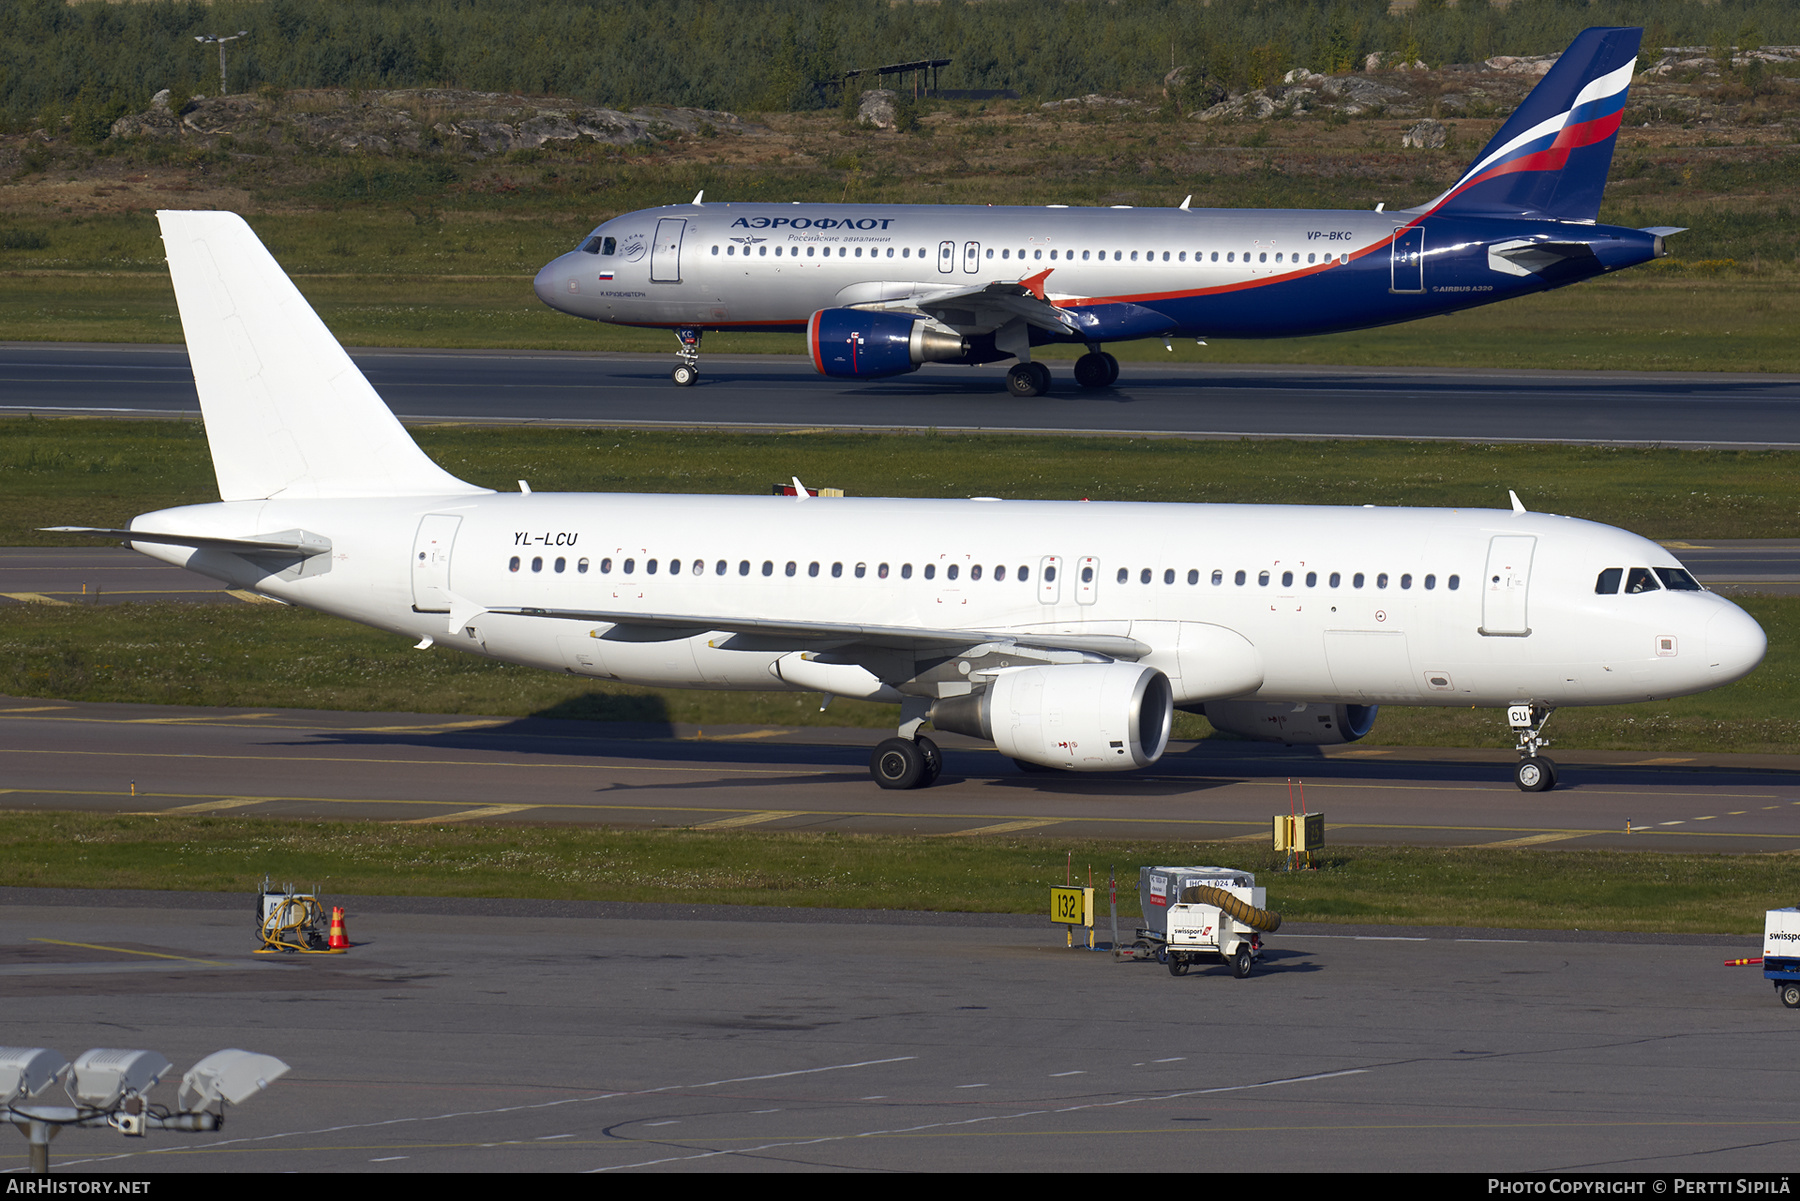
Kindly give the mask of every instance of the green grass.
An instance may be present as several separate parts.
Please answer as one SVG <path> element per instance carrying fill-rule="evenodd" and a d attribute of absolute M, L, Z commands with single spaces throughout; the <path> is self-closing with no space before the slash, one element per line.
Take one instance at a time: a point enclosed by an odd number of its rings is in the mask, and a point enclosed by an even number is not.
<path fill-rule="evenodd" d="M 1661 539 L 1786 537 L 1800 520 L 1800 453 L 1781 451 L 1723 451 L 1450 443 L 1239 441 L 920 434 L 739 434 L 444 426 L 414 430 L 418 443 L 452 474 L 508 492 L 524 477 L 537 491 L 674 492 L 765 494 L 771 482 L 797 474 L 811 486 L 845 486 L 855 495 L 944 496 L 1194 502 L 1506 507 L 1510 488 L 1531 508 L 1605 522 Z M 82 539 L 37 533 L 39 527 L 70 524 L 115 527 L 140 512 L 218 499 L 210 458 L 199 422 L 0 418 L 0 545 L 92 544 Z"/>
<path fill-rule="evenodd" d="M 1325 853 L 1316 872 L 1283 873 L 1272 850 L 1240 844 L 1102 841 L 1037 838 L 946 839 L 803 833 L 627 831 L 574 827 L 306 822 L 176 815 L 155 817 L 0 812 L 0 882 L 14 886 L 251 892 L 266 875 L 330 897 L 337 894 L 531 898 L 1046 914 L 1049 886 L 1062 883 L 1069 854 L 1083 881 L 1091 869 L 1099 884 L 1103 928 L 1108 867 L 1120 874 L 1120 923 L 1126 938 L 1136 919 L 1136 868 L 1145 864 L 1220 862 L 1256 871 L 1272 908 L 1289 921 L 1598 930 L 1757 933 L 1765 910 L 1792 902 L 1792 865 L 1782 856 L 1679 855 L 1653 852 L 1358 848 Z"/>
<path fill-rule="evenodd" d="M 814 693 L 655 689 L 573 677 L 457 653 L 441 647 L 415 652 L 409 639 L 304 610 L 273 606 L 159 604 L 6 608 L 0 627 L 0 695 L 112 702 L 445 713 L 721 725 L 893 727 L 898 708 L 839 699 L 821 714 Z M 1800 754 L 1800 598 L 1752 597 L 1741 601 L 1770 634 L 1769 658 L 1752 676 L 1719 690 L 1662 703 L 1559 710 L 1548 731 L 1561 747 L 1667 752 L 1744 752 Z M 1385 707 L 1365 745 L 1505 747 L 1511 738 L 1493 710 Z M 1176 738 L 1206 738 L 1212 731 L 1201 717 L 1177 714 Z"/>
<path fill-rule="evenodd" d="M 1172 355 L 1156 339 L 1123 344 L 1112 351 L 1127 361 L 1521 369 L 1800 372 L 1800 342 L 1790 335 L 1800 323 L 1800 289 L 1791 270 L 1717 273 L 1654 268 L 1454 314 L 1373 330 L 1306 338 L 1175 343 Z M 539 263 L 510 275 L 359 274 L 343 263 L 334 274 L 298 275 L 294 281 L 345 345 L 673 353 L 675 339 L 666 331 L 630 329 L 584 321 L 547 309 L 531 292 L 531 277 Z M 54 273 L 8 270 L 0 255 L 0 341 L 180 342 L 181 330 L 167 276 L 148 272 Z M 705 339 L 706 354 L 803 353 L 800 335 L 713 333 Z M 1048 348 L 1047 357 L 1072 359 L 1080 347 Z"/>

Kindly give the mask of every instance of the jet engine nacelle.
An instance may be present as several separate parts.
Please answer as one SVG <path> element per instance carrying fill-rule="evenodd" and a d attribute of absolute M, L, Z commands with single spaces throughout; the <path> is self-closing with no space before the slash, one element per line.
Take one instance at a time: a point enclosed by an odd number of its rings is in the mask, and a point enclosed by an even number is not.
<path fill-rule="evenodd" d="M 1378 711 L 1378 706 L 1313 703 L 1209 701 L 1199 709 L 1215 728 L 1255 740 L 1308 745 L 1331 745 L 1357 741 L 1369 733 Z"/>
<path fill-rule="evenodd" d="M 968 342 L 960 336 L 903 313 L 837 308 L 816 311 L 807 323 L 807 345 L 816 369 L 824 376 L 874 378 L 911 372 L 924 362 L 961 360 L 968 355 Z"/>
<path fill-rule="evenodd" d="M 1004 755 L 1043 766 L 1082 771 L 1116 771 L 1144 767 L 1156 761 L 1166 748 L 1172 724 L 1172 690 L 1168 678 L 1156 668 L 1134 663 L 1110 662 L 1036 666 L 1000 670 L 980 693 L 937 700 L 928 714 L 935 727 L 993 741 Z"/>

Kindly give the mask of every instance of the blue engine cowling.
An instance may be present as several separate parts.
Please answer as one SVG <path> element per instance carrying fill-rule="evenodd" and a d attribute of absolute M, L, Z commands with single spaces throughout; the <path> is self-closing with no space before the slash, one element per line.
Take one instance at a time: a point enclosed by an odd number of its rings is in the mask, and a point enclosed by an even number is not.
<path fill-rule="evenodd" d="M 838 377 L 874 378 L 909 373 L 925 362 L 963 359 L 969 351 L 966 340 L 947 330 L 936 328 L 907 314 L 840 308 L 816 311 L 808 321 L 806 338 L 815 368 L 823 375 Z"/>

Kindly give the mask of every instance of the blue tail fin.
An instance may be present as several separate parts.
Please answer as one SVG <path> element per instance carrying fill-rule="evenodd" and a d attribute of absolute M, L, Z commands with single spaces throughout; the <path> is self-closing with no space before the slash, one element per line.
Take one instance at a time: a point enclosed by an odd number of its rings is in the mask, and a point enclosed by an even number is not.
<path fill-rule="evenodd" d="M 1599 27 L 1583 30 L 1452 188 L 1417 211 L 1430 214 L 1530 217 L 1579 222 L 1596 221 L 1643 30 L 1629 27 Z"/>

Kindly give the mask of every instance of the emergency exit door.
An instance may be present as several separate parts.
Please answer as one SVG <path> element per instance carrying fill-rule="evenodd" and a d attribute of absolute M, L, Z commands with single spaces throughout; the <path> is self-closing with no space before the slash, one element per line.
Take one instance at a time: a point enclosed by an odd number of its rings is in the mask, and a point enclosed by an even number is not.
<path fill-rule="evenodd" d="M 1418 225 L 1398 232 L 1391 246 L 1391 291 L 1398 293 L 1419 293 L 1424 291 L 1423 276 L 1423 228 Z"/>

